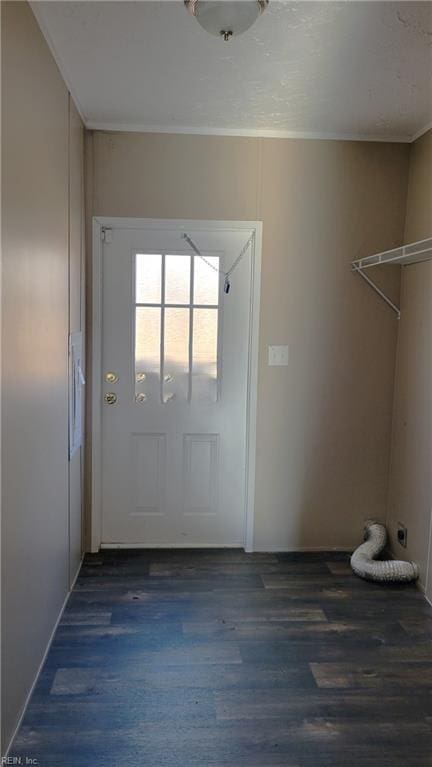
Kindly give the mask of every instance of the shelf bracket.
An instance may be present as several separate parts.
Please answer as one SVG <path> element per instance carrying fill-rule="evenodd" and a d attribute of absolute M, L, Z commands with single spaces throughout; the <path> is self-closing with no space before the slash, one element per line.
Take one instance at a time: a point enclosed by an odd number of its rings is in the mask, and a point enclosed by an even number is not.
<path fill-rule="evenodd" d="M 360 267 L 353 263 L 352 267 L 352 271 L 360 275 L 365 282 L 379 295 L 396 314 L 398 320 L 400 320 L 401 314 L 400 308 L 393 302 L 385 294 L 372 279 L 368 277 Z"/>

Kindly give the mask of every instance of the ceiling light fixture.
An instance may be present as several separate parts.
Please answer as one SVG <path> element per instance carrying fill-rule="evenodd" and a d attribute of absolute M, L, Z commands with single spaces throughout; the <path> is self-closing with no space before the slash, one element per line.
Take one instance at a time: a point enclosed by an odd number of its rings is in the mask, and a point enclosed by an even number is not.
<path fill-rule="evenodd" d="M 184 0 L 186 7 L 204 29 L 211 34 L 217 36 L 222 36 L 226 42 L 233 36 L 239 35 L 249 29 L 268 6 L 270 0 Z"/>

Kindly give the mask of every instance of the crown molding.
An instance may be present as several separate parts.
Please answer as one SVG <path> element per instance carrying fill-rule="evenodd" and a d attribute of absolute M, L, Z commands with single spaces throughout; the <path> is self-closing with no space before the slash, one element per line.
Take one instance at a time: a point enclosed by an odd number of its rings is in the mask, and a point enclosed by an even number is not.
<path fill-rule="evenodd" d="M 48 46 L 63 80 L 69 92 L 83 123 L 87 128 L 87 120 L 83 109 L 65 70 L 65 68 L 46 25 L 43 16 L 38 7 L 39 4 L 37 0 L 29 0 L 29 4 L 38 25 Z"/>
<path fill-rule="evenodd" d="M 416 132 L 413 136 L 410 142 L 414 142 L 430 130 L 432 130 L 432 121 L 427 124 L 421 129 Z"/>
<path fill-rule="evenodd" d="M 151 126 L 143 124 L 129 123 L 116 123 L 87 120 L 86 127 L 90 130 L 112 132 L 131 132 L 213 136 L 222 136 L 258 138 L 271 138 L 317 140 L 359 141 L 389 143 L 408 143 L 412 142 L 412 137 L 407 135 L 394 135 L 356 134 L 332 132 L 311 132 L 267 129 L 253 129 L 219 128 L 182 126 Z"/>

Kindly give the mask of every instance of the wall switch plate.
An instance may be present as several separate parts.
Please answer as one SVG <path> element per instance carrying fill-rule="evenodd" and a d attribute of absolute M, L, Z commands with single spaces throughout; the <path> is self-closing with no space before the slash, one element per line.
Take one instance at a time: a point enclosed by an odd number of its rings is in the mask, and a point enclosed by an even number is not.
<path fill-rule="evenodd" d="M 288 366 L 288 345 L 273 345 L 268 347 L 268 366 Z"/>

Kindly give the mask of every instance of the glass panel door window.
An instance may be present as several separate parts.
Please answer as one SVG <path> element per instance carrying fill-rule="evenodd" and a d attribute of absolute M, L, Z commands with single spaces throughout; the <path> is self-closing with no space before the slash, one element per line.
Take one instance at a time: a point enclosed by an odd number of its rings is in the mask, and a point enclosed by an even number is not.
<path fill-rule="evenodd" d="M 216 401 L 218 388 L 218 338 L 220 281 L 219 268 L 220 260 L 218 256 L 207 256 L 211 266 L 195 255 L 157 254 L 137 253 L 135 265 L 135 399 L 138 404 L 157 398 L 166 403 L 179 399 L 183 400 L 200 399 Z"/>

